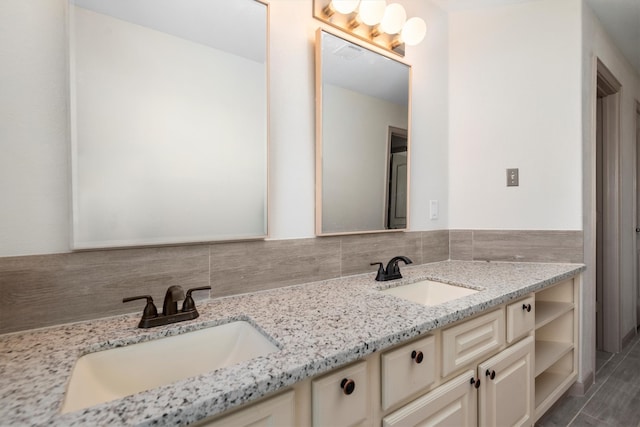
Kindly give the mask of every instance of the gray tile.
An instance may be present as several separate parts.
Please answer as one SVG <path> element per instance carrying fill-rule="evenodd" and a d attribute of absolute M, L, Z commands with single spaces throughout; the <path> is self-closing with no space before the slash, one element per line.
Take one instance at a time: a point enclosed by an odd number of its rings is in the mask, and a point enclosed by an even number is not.
<path fill-rule="evenodd" d="M 631 379 L 620 380 L 611 375 L 580 413 L 587 415 L 605 423 L 605 425 L 628 426 L 635 425 L 640 419 L 640 384 L 637 384 Z"/>
<path fill-rule="evenodd" d="M 588 400 L 588 395 L 583 396 L 566 396 L 560 400 L 542 417 L 536 422 L 536 426 L 541 427 L 565 427 L 569 425 L 571 421 L 577 415 Z"/>
<path fill-rule="evenodd" d="M 416 263 L 420 263 L 422 259 L 422 240 L 420 232 L 400 232 L 396 233 L 386 233 L 352 236 L 344 236 L 341 238 L 342 244 L 342 276 L 367 272 L 374 272 L 376 269 L 369 264 L 373 262 L 380 262 L 387 263 L 392 257 L 400 255 L 406 256 Z"/>
<path fill-rule="evenodd" d="M 469 261 L 473 260 L 473 231 L 467 230 L 452 230 L 449 232 L 450 240 L 450 258 L 453 260 L 458 260 Z"/>
<path fill-rule="evenodd" d="M 513 230 L 474 230 L 473 235 L 473 260 L 480 260 L 532 262 L 583 262 L 583 231 Z"/>
<path fill-rule="evenodd" d="M 604 365 L 612 358 L 613 354 L 608 352 L 602 351 L 596 351 L 596 375 Z"/>
<path fill-rule="evenodd" d="M 335 237 L 325 237 L 307 239 L 240 242 L 211 245 L 211 296 L 215 297 L 252 292 L 337 277 L 340 275 L 340 239 Z"/>
<path fill-rule="evenodd" d="M 440 261 L 444 261 L 449 259 L 449 230 L 438 230 L 436 231 L 426 231 L 421 233 L 422 243 L 422 263 L 428 263 Z"/>
<path fill-rule="evenodd" d="M 22 330 L 139 311 L 144 307 L 144 301 L 122 304 L 122 297 L 148 294 L 152 296 L 160 310 L 166 289 L 171 285 L 180 285 L 184 288 L 209 285 L 209 255 L 207 245 L 78 252 L 74 253 L 36 256 L 0 258 L 0 305 L 0 333 Z"/>
<path fill-rule="evenodd" d="M 611 425 L 597 419 L 581 413 L 573 421 L 569 426 L 576 427 L 602 427 L 609 426 Z M 620 427 L 622 426 L 617 426 Z"/>

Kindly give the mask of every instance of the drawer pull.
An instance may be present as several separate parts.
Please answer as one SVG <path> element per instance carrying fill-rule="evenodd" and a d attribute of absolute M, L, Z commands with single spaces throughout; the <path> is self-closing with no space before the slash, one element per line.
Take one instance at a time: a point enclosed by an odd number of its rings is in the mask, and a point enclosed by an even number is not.
<path fill-rule="evenodd" d="M 345 378 L 341 381 L 340 386 L 346 396 L 352 394 L 355 389 L 355 382 L 351 379 L 350 379 Z"/>
<path fill-rule="evenodd" d="M 471 377 L 470 384 L 473 385 L 477 390 L 480 386 L 481 382 L 479 378 L 476 379 L 472 378 Z"/>
<path fill-rule="evenodd" d="M 532 308 L 531 304 L 523 304 L 522 308 L 528 312 L 530 312 Z"/>
<path fill-rule="evenodd" d="M 490 371 L 487 369 L 485 374 L 492 380 L 494 379 L 496 374 L 495 370 L 492 370 Z"/>
<path fill-rule="evenodd" d="M 411 354 L 411 358 L 414 359 L 417 364 L 420 364 L 423 360 L 424 357 L 422 352 L 421 351 L 417 351 L 417 353 L 414 349 Z"/>

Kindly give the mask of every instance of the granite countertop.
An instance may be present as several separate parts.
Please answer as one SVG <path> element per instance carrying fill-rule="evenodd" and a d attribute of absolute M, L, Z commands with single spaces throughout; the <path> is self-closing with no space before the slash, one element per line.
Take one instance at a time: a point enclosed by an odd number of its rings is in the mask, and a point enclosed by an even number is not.
<path fill-rule="evenodd" d="M 586 268 L 581 264 L 557 264 L 447 261 L 402 268 L 404 279 L 376 283 L 372 273 L 323 281 L 249 294 L 203 301 L 197 305 L 201 316 L 195 320 L 149 329 L 138 329 L 139 314 L 119 316 L 4 335 L 0 336 L 0 421 L 9 425 L 53 425 L 66 426 L 89 425 L 184 425 L 251 401 L 312 376 L 323 373 L 439 327 L 446 325 L 576 275 Z M 273 353 L 192 378 L 67 414 L 59 413 L 67 383 L 77 358 L 88 353 L 226 323 L 234 320 L 246 320 L 267 335 L 280 350 Z M 427 307 L 381 293 L 379 289 L 422 280 L 429 279 L 482 290 L 474 294 L 433 307 Z"/>

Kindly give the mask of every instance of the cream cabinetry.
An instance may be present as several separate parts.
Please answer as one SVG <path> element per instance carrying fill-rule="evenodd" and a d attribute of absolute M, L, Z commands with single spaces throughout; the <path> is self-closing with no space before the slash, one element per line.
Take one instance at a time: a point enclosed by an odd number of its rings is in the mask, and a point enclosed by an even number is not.
<path fill-rule="evenodd" d="M 370 425 L 371 406 L 369 379 L 366 360 L 332 372 L 320 378 L 312 380 L 311 386 L 312 398 L 312 426 L 331 426 L 335 427 L 346 426 L 361 426 Z"/>
<path fill-rule="evenodd" d="M 460 368 L 466 369 L 462 373 L 383 418 L 383 426 L 426 425 L 471 426 L 529 426 L 533 424 L 534 405 L 533 370 L 534 338 L 530 336 L 505 349 L 505 309 L 500 309 L 453 326 L 442 331 L 443 378 L 448 374 Z M 500 352 L 484 361 L 481 359 L 501 349 Z"/>
<path fill-rule="evenodd" d="M 467 426 L 472 427 L 477 425 L 477 391 L 470 383 L 470 378 L 474 378 L 474 370 L 468 370 L 454 379 L 406 405 L 400 409 L 383 418 L 382 426 L 386 427 L 423 425 L 428 426 L 436 425 L 449 426 Z"/>
<path fill-rule="evenodd" d="M 217 417 L 211 421 L 205 420 L 194 425 L 201 427 L 282 427 L 295 426 L 295 409 L 294 392 L 291 390 L 281 394 L 254 404 L 247 408 L 222 417 Z"/>
<path fill-rule="evenodd" d="M 529 426 L 533 424 L 534 408 L 534 387 L 533 383 L 534 359 L 534 338 L 529 336 L 478 366 L 478 377 L 482 382 L 478 392 L 479 406 L 479 425 L 484 426 Z"/>
<path fill-rule="evenodd" d="M 577 279 L 570 279 L 538 292 L 535 296 L 536 311 L 535 322 L 535 397 L 536 419 L 540 418 L 574 382 L 577 377 L 578 310 L 576 305 L 578 294 Z"/>
<path fill-rule="evenodd" d="M 535 298 L 533 295 L 514 303 L 510 304 L 506 306 L 507 324 L 507 343 L 511 344 L 534 330 L 535 326 Z"/>
<path fill-rule="evenodd" d="M 563 282 L 481 314 L 384 351 L 370 355 L 366 359 L 294 385 L 293 390 L 242 409 L 223 418 L 215 418 L 209 426 L 285 426 L 292 425 L 307 427 L 439 425 L 444 426 L 531 426 L 575 381 L 577 374 L 577 306 L 578 278 Z"/>
<path fill-rule="evenodd" d="M 433 335 L 415 341 L 391 351 L 387 351 L 381 355 L 381 399 L 382 409 L 386 410 L 410 396 L 432 385 L 436 379 L 436 345 L 435 338 Z"/>
<path fill-rule="evenodd" d="M 504 345 L 505 339 L 505 325 L 504 310 L 500 309 L 477 317 L 446 329 L 442 333 L 442 376 L 445 377 L 461 368 L 498 349 Z"/>

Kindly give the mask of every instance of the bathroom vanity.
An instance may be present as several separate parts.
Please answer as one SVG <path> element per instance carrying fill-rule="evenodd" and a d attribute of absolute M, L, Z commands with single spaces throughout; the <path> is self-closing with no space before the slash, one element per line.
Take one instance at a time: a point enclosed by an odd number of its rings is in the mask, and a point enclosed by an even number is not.
<path fill-rule="evenodd" d="M 383 283 L 374 281 L 374 273 L 305 284 L 258 293 L 206 301 L 199 304 L 200 317 L 192 321 L 144 330 L 136 328 L 140 315 L 120 316 L 0 336 L 0 356 L 2 360 L 0 415 L 12 425 L 30 424 L 69 425 L 245 425 L 272 417 L 275 425 L 403 425 L 436 418 L 462 425 L 531 425 L 577 380 L 578 334 L 580 274 L 585 267 L 578 264 L 552 264 L 450 261 L 402 268 L 403 278 Z M 278 350 L 207 373 L 64 414 L 60 412 L 73 366 L 82 355 L 212 327 L 239 320 L 249 323 L 275 345 Z M 425 306 L 381 291 L 427 279 L 478 291 L 434 306 Z M 181 360 L 164 360 L 168 368 Z"/>
<path fill-rule="evenodd" d="M 531 426 L 573 384 L 577 376 L 578 329 L 577 324 L 577 279 L 571 278 L 511 303 L 501 305 L 496 309 L 430 332 L 425 336 L 369 356 L 363 360 L 321 376 L 296 384 L 288 391 L 218 419 L 206 420 L 198 425 L 204 426 L 249 425 L 267 417 L 276 425 L 317 426 L 381 426 L 432 425 L 439 424 L 463 426 Z"/>

